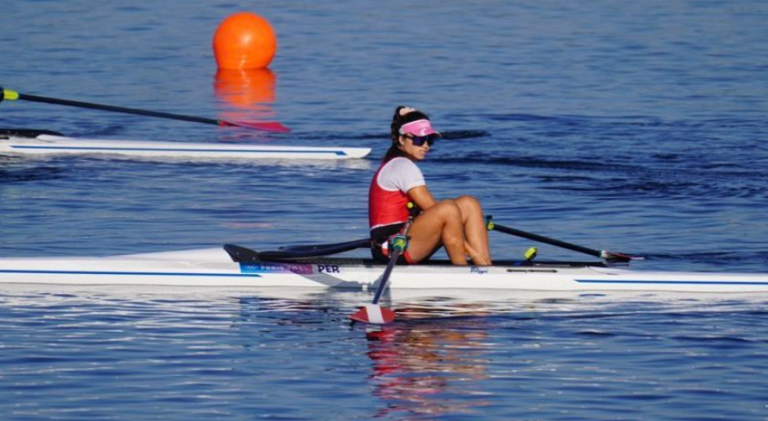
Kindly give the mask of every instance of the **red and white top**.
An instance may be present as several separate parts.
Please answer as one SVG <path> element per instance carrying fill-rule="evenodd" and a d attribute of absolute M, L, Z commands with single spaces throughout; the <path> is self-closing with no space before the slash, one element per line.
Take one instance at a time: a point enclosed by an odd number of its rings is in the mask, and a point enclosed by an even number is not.
<path fill-rule="evenodd" d="M 396 157 L 382 164 L 373 177 L 369 192 L 369 224 L 371 230 L 384 226 L 407 222 L 409 215 L 407 204 L 411 199 L 407 194 L 412 188 L 427 185 L 420 169 L 409 159 L 402 157 Z"/>

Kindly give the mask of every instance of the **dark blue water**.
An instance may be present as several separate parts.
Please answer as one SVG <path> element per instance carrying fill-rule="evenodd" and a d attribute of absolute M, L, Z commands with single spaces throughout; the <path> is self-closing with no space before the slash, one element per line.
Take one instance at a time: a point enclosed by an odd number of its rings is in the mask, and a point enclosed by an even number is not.
<path fill-rule="evenodd" d="M 24 93 L 225 119 L 278 120 L 295 131 L 285 136 L 23 102 L 0 103 L 0 127 L 49 129 L 84 137 L 372 147 L 372 159 L 346 163 L 215 163 L 68 157 L 37 159 L 0 156 L 0 252 L 1 256 L 107 254 L 213 247 L 228 242 L 266 248 L 285 244 L 344 241 L 367 232 L 366 198 L 369 179 L 387 145 L 387 126 L 395 105 L 409 104 L 426 110 L 446 136 L 422 167 L 437 198 L 473 193 L 500 223 L 598 248 L 647 255 L 640 269 L 768 272 L 768 119 L 767 3 L 758 1 L 538 2 L 333 2 L 160 2 L 144 4 L 8 0 L 0 14 L 0 85 Z M 664 298 L 651 294 L 628 297 L 593 295 L 549 297 L 513 293 L 470 299 L 424 297 L 393 303 L 403 317 L 392 328 L 371 332 L 347 324 L 346 315 L 369 296 L 348 293 L 35 288 L 22 286 L 0 290 L 0 417 L 4 420 L 61 419 L 441 419 L 635 419 L 768 419 L 766 297 Z M 210 45 L 215 26 L 226 16 L 238 10 L 253 10 L 273 22 L 280 48 L 269 73 L 217 74 Z M 518 258 L 532 243 L 499 235 L 492 236 L 494 258 Z M 540 246 L 541 258 L 576 258 L 568 252 Z"/>

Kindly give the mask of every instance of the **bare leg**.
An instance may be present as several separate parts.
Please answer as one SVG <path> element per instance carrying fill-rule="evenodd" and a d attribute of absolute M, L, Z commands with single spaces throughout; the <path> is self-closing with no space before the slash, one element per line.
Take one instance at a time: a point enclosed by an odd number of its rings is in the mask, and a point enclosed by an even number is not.
<path fill-rule="evenodd" d="M 438 247 L 443 244 L 451 261 L 455 265 L 467 265 L 465 250 L 464 227 L 460 207 L 452 200 L 446 200 L 440 202 L 421 213 L 414 221 L 408 233 L 411 239 L 408 249 L 408 253 L 415 263 L 428 257 Z"/>
<path fill-rule="evenodd" d="M 467 244 L 466 249 L 475 265 L 492 265 L 490 253 L 487 228 L 486 223 L 480 203 L 473 196 L 461 196 L 455 199 L 456 205 L 460 208 L 462 216 L 462 222 Z"/>

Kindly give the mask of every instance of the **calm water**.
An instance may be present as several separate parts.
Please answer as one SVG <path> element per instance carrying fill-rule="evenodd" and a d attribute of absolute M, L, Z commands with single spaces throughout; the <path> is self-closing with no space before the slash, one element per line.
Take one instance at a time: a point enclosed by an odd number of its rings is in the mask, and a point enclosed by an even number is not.
<path fill-rule="evenodd" d="M 475 194 L 498 222 L 594 247 L 647 255 L 641 269 L 768 272 L 768 119 L 767 3 L 759 1 L 533 2 L 334 2 L 159 2 L 132 6 L 120 1 L 5 1 L 0 18 L 0 85 L 25 93 L 226 119 L 278 120 L 295 130 L 289 135 L 273 135 L 22 102 L 0 103 L 0 127 L 51 129 L 75 136 L 172 140 L 363 146 L 374 148 L 372 159 L 349 163 L 156 162 L 108 158 L 0 159 L 0 252 L 1 256 L 108 254 L 210 247 L 229 242 L 265 248 L 286 244 L 351 240 L 366 232 L 367 184 L 387 144 L 387 125 L 396 104 L 422 107 L 448 135 L 422 167 L 436 197 Z M 418 297 L 393 303 L 403 316 L 391 327 L 373 332 L 347 323 L 346 316 L 369 296 L 339 292 L 227 290 L 148 290 L 11 287 L 0 288 L 0 417 L 4 420 L 61 419 L 384 419 L 389 420 L 768 419 L 768 330 L 767 297 L 683 297 L 584 295 L 543 296 L 524 294 Z M 279 50 L 269 72 L 217 74 L 210 47 L 212 33 L 222 18 L 238 10 L 252 10 L 271 20 L 279 36 Z M 532 244 L 495 234 L 492 238 L 495 257 L 519 257 Z M 541 258 L 574 258 L 573 254 L 542 246 Z"/>

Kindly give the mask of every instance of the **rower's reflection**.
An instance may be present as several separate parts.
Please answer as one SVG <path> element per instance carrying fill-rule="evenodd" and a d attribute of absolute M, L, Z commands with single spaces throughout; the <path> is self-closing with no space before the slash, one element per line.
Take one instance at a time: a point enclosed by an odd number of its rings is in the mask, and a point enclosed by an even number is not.
<path fill-rule="evenodd" d="M 450 320 L 441 317 L 439 321 L 409 320 L 366 332 L 368 344 L 368 355 L 373 364 L 371 380 L 375 395 L 386 402 L 386 407 L 376 414 L 377 418 L 396 416 L 400 419 L 420 418 L 426 416 L 472 414 L 476 408 L 488 404 L 478 391 L 482 380 L 487 379 L 488 359 L 484 356 L 490 347 L 482 318 L 473 317 Z"/>

